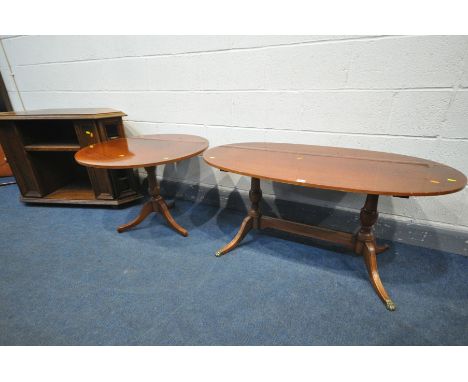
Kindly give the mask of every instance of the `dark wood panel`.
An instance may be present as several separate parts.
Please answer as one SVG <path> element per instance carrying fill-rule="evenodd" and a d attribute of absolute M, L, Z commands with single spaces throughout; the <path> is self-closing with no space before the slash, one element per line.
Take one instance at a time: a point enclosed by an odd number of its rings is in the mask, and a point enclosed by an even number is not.
<path fill-rule="evenodd" d="M 38 177 L 27 153 L 24 149 L 22 142 L 22 139 L 14 122 L 8 121 L 0 121 L 0 142 L 5 152 L 8 161 L 15 176 L 19 188 L 23 196 L 34 197 L 40 197 L 44 194 L 40 187 Z"/>

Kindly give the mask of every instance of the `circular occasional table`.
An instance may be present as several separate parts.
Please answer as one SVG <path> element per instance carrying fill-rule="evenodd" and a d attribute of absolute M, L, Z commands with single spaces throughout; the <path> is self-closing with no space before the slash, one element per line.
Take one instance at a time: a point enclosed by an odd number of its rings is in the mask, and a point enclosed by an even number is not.
<path fill-rule="evenodd" d="M 188 232 L 175 221 L 169 211 L 172 206 L 167 203 L 160 194 L 159 187 L 155 171 L 158 165 L 173 163 L 196 156 L 205 150 L 208 146 L 208 141 L 204 138 L 192 135 L 176 134 L 158 134 L 127 138 L 121 138 L 91 145 L 82 149 L 75 154 L 75 158 L 78 163 L 87 167 L 113 169 L 145 168 L 147 173 L 150 198 L 143 206 L 139 215 L 132 221 L 117 228 L 119 233 L 129 229 L 139 224 L 152 212 L 160 212 L 167 221 L 170 226 L 183 236 L 188 236 Z"/>
<path fill-rule="evenodd" d="M 222 170 L 252 177 L 250 195 L 251 207 L 234 239 L 215 254 L 220 256 L 234 249 L 251 229 L 271 228 L 340 244 L 363 256 L 371 282 L 377 294 L 389 310 L 395 310 L 395 305 L 384 288 L 378 272 L 376 255 L 389 247 L 385 245 L 378 246 L 372 229 L 378 218 L 377 206 L 379 195 L 386 195 L 407 198 L 411 196 L 433 196 L 453 193 L 461 190 L 465 187 L 467 180 L 464 174 L 448 166 L 428 160 L 403 155 L 363 150 L 296 144 L 249 142 L 220 146 L 205 151 L 204 160 L 210 165 Z M 354 233 L 342 232 L 270 217 L 262 216 L 259 205 L 262 195 L 259 179 L 264 179 L 307 187 L 367 194 L 366 201 L 360 213 L 360 228 Z"/>

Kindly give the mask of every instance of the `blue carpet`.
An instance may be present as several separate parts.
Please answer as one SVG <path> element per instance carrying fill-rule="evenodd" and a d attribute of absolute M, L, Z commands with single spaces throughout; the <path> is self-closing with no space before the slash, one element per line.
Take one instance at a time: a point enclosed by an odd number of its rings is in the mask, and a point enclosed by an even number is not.
<path fill-rule="evenodd" d="M 190 231 L 190 237 L 183 238 L 167 227 L 159 215 L 147 220 L 134 230 L 121 234 L 115 231 L 116 226 L 131 219 L 141 209 L 139 204 L 124 209 L 70 207 L 26 206 L 20 203 L 16 186 L 0 187 L 0 345 L 414 345 L 468 345 L 468 258 L 393 242 L 391 250 L 379 255 L 380 271 L 384 284 L 397 305 L 397 312 L 388 312 L 370 286 L 362 259 L 337 248 L 273 232 L 251 233 L 237 250 L 221 258 L 214 258 L 215 251 L 232 239 L 244 215 L 232 210 L 221 210 L 207 205 L 178 201 L 173 213 L 178 222 Z"/>

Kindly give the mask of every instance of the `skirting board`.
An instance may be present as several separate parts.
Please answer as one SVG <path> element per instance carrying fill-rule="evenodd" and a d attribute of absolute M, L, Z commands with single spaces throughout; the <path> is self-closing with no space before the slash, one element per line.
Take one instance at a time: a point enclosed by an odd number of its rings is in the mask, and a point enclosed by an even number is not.
<path fill-rule="evenodd" d="M 406 220 L 400 220 L 390 215 L 380 214 L 379 219 L 375 227 L 376 238 L 459 254 L 468 256 L 468 231 L 460 231 L 443 226 L 421 224 Z M 353 232 L 359 227 L 359 211 L 339 207 L 330 208 L 312 204 L 306 204 L 277 199 L 273 196 L 264 194 L 261 206 L 262 212 L 267 215 L 286 219 L 308 224 L 312 224 L 343 231 Z M 207 204 L 222 208 L 232 209 L 246 213 L 249 205 L 248 191 L 221 187 L 216 187 L 199 184 L 194 184 L 160 178 L 161 194 L 165 196 Z"/>

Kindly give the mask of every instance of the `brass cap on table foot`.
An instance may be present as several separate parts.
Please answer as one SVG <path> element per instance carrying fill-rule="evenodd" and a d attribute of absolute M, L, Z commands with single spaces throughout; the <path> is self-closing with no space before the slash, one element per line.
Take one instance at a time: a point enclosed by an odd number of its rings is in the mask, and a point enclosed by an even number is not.
<path fill-rule="evenodd" d="M 391 311 L 395 311 L 396 310 L 396 306 L 394 302 L 390 299 L 387 299 L 385 302 L 385 303 L 387 310 Z"/>
<path fill-rule="evenodd" d="M 220 251 L 217 251 L 215 254 L 216 257 L 219 257 L 223 255 L 224 254 Z"/>

